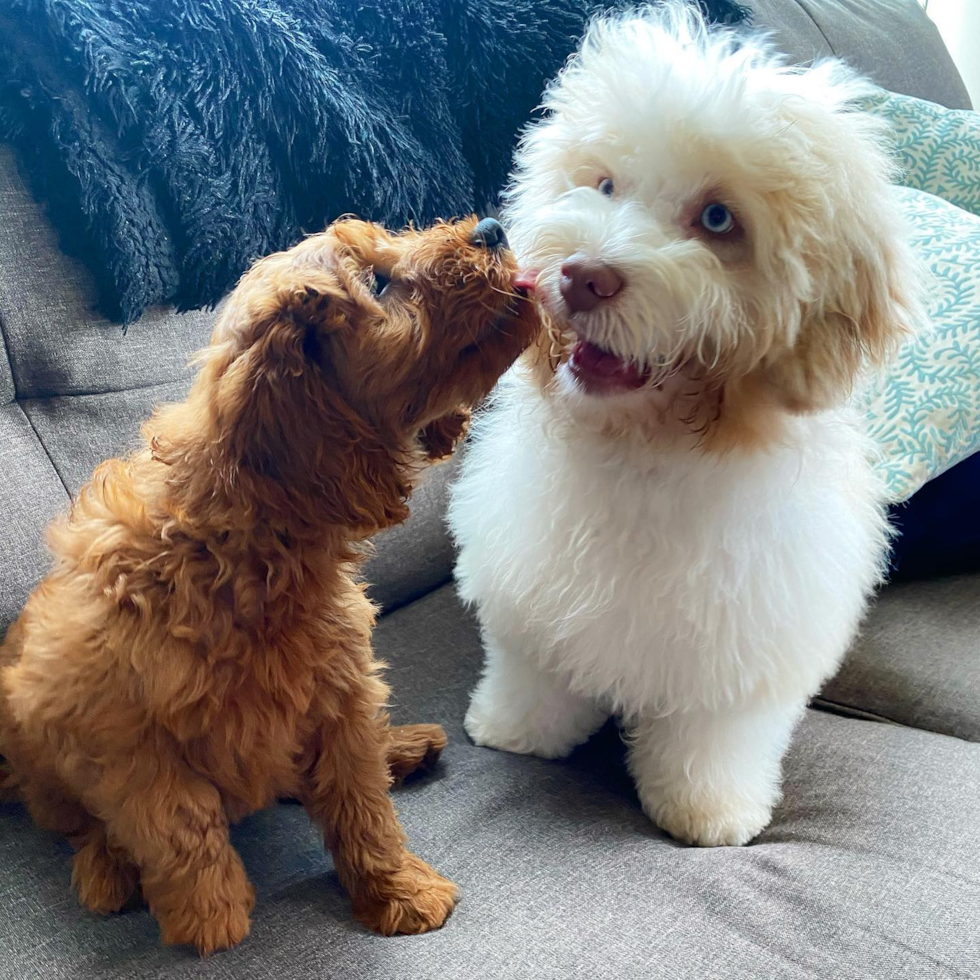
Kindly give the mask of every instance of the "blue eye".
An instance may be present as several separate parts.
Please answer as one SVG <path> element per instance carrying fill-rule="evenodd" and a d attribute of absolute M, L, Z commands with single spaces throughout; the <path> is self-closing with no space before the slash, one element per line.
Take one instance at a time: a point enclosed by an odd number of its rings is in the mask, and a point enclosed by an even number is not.
<path fill-rule="evenodd" d="M 700 223 L 705 230 L 716 235 L 723 235 L 732 231 L 735 226 L 735 218 L 731 211 L 721 203 L 713 202 L 705 207 L 700 216 Z"/>
<path fill-rule="evenodd" d="M 614 192 L 614 183 L 612 179 L 608 177 L 604 177 L 599 183 L 597 187 L 598 191 L 603 195 L 611 197 Z"/>

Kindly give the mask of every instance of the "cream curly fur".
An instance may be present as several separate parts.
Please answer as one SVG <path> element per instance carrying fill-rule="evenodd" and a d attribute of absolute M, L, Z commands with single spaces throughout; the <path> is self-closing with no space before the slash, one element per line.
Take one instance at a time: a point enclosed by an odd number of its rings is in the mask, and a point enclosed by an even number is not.
<path fill-rule="evenodd" d="M 700 845 L 744 844 L 765 828 L 780 794 L 781 759 L 808 699 L 840 664 L 880 575 L 888 540 L 882 493 L 861 428 L 844 403 L 862 371 L 882 360 L 917 318 L 916 271 L 891 199 L 880 125 L 851 106 L 867 85 L 838 61 L 803 70 L 786 68 L 764 41 L 711 31 L 694 15 L 673 4 L 663 10 L 598 21 L 545 98 L 546 116 L 525 133 L 505 215 L 509 236 L 552 322 L 551 345 L 512 369 L 481 418 L 453 495 L 450 522 L 461 549 L 457 569 L 460 594 L 479 611 L 487 662 L 465 722 L 478 744 L 550 757 L 564 756 L 615 712 L 627 725 L 632 770 L 644 809 L 664 830 Z M 562 264 L 578 252 L 616 269 L 626 285 L 590 312 L 570 311 L 561 293 Z M 573 371 L 575 345 L 585 341 L 634 365 L 647 379 L 635 390 L 591 392 Z M 710 235 L 698 219 L 713 201 L 734 214 L 734 233 Z"/>

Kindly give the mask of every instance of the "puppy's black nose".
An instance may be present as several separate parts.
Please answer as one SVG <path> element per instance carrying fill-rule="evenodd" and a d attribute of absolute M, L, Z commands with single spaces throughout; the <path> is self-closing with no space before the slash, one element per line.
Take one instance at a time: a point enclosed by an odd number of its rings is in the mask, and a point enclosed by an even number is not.
<path fill-rule="evenodd" d="M 472 238 L 473 244 L 481 247 L 493 249 L 507 247 L 507 239 L 502 225 L 494 218 L 488 217 L 481 220 L 474 230 Z"/>

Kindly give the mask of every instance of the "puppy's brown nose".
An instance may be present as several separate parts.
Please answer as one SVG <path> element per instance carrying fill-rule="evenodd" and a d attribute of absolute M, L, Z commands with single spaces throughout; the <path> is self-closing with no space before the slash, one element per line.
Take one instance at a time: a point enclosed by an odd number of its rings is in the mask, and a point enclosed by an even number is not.
<path fill-rule="evenodd" d="M 623 287 L 625 281 L 613 268 L 595 259 L 590 258 L 579 252 L 565 260 L 561 267 L 560 292 L 571 313 L 592 311 L 603 302 L 615 296 Z"/>
<path fill-rule="evenodd" d="M 508 246 L 507 239 L 502 225 L 495 219 L 488 217 L 479 221 L 474 230 L 472 238 L 473 244 L 485 248 L 494 249 Z"/>

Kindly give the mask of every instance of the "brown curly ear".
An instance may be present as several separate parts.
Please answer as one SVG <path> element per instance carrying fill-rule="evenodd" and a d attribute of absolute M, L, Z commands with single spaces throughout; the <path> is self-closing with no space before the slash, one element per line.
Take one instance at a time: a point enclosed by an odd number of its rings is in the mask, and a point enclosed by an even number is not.
<path fill-rule="evenodd" d="M 455 410 L 433 421 L 422 430 L 419 437 L 421 447 L 430 461 L 442 460 L 452 455 L 457 445 L 465 436 L 470 424 L 471 413 L 468 408 L 461 406 Z"/>
<path fill-rule="evenodd" d="M 337 389 L 329 361 L 328 335 L 347 326 L 347 313 L 329 274 L 307 269 L 280 268 L 265 260 L 264 275 L 245 279 L 226 310 L 217 332 L 220 340 L 209 349 L 191 400 L 208 405 L 203 414 L 210 419 L 209 471 L 232 487 L 244 505 L 301 517 L 306 523 L 342 525 L 362 533 L 370 533 L 406 519 L 409 489 L 404 474 L 405 446 L 391 445 L 352 408 Z"/>

